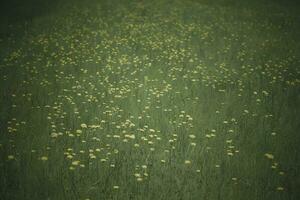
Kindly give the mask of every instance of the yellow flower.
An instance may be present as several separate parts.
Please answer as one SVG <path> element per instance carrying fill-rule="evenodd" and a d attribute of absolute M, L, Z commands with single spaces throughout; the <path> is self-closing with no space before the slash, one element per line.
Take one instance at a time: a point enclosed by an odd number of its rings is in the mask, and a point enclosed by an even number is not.
<path fill-rule="evenodd" d="M 82 130 L 78 130 L 80 129 L 76 130 L 77 135 L 78 134 L 81 134 L 82 132 Z"/>
<path fill-rule="evenodd" d="M 74 161 L 73 160 L 72 165 L 76 166 L 79 165 L 80 161 L 76 160 L 78 161 Z"/>
<path fill-rule="evenodd" d="M 283 191 L 284 189 L 284 188 L 280 186 L 278 187 L 277 188 L 278 191 Z"/>
<path fill-rule="evenodd" d="M 114 187 L 113 185 L 113 189 L 119 189 L 119 186 L 115 185 Z"/>
<path fill-rule="evenodd" d="M 138 182 L 144 181 L 142 180 L 144 179 L 140 177 L 136 179 Z"/>
<path fill-rule="evenodd" d="M 280 175 L 284 175 L 285 173 L 281 171 L 282 172 L 279 172 Z"/>
<path fill-rule="evenodd" d="M 84 123 L 83 122 L 80 126 L 82 127 L 80 128 L 87 128 L 87 125 Z"/>
<path fill-rule="evenodd" d="M 135 135 L 133 134 L 127 134 L 126 133 L 125 138 L 135 139 Z"/>
<path fill-rule="evenodd" d="M 46 156 L 42 156 L 41 159 L 43 161 L 47 161 L 48 159 L 48 157 Z"/>
<path fill-rule="evenodd" d="M 196 137 L 196 136 L 192 134 L 188 136 L 190 137 L 188 138 L 195 139 Z"/>
<path fill-rule="evenodd" d="M 8 155 L 8 159 L 11 160 L 15 159 L 14 155 Z"/>
<path fill-rule="evenodd" d="M 269 159 L 274 159 L 274 155 L 273 155 L 269 153 L 265 153 L 267 154 L 263 154 Z"/>
<path fill-rule="evenodd" d="M 51 135 L 52 138 L 54 138 L 58 137 L 58 134 L 54 132 L 52 132 Z"/>
<path fill-rule="evenodd" d="M 91 153 L 90 155 L 89 153 L 89 157 L 92 159 L 96 159 L 96 156 L 95 155 Z"/>
<path fill-rule="evenodd" d="M 185 162 L 183 163 L 187 164 L 191 164 L 191 161 L 189 160 L 185 160 Z"/>

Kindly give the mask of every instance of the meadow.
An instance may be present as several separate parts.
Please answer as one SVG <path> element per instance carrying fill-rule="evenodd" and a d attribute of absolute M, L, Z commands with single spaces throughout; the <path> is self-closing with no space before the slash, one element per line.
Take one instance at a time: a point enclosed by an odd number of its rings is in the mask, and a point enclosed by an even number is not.
<path fill-rule="evenodd" d="M 23 199 L 56 200 L 229 200 L 300 200 L 300 134 L 300 21 L 298 5 L 290 2 L 264 0 L 260 1 L 209 0 L 155 0 L 151 1 L 86 0 L 81 1 L 55 1 L 55 5 L 39 5 L 26 12 L 27 19 L 20 15 L 14 22 L 7 11 L 6 22 L 1 25 L 0 48 L 0 199 L 7 200 Z M 16 12 L 21 13 L 25 6 Z"/>

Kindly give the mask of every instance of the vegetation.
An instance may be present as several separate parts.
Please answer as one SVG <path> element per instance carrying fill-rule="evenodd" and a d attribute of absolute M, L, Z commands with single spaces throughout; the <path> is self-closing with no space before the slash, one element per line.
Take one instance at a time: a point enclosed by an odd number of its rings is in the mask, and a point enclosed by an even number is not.
<path fill-rule="evenodd" d="M 297 4 L 284 5 L 279 1 L 229 1 L 187 0 L 125 1 L 109 0 L 91 1 L 55 1 L 53 8 L 49 8 L 50 3 L 36 6 L 24 5 L 14 21 L 7 10 L 6 17 L 12 20 L 1 26 L 0 55 L 0 199 L 71 199 L 94 200 L 98 199 L 183 200 L 191 199 L 218 200 L 300 200 L 299 149 L 300 58 L 299 39 L 300 23 Z M 22 10 L 29 15 L 23 20 Z M 43 12 L 35 11 L 40 7 Z"/>

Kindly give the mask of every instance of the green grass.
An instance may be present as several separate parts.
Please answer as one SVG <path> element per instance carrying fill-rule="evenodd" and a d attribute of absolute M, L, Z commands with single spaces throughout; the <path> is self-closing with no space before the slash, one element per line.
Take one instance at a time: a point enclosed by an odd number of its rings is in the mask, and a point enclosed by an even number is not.
<path fill-rule="evenodd" d="M 8 24 L 1 24 L 0 56 L 0 199 L 71 199 L 94 200 L 98 199 L 181 200 L 197 199 L 210 200 L 300 200 L 299 111 L 300 87 L 300 27 L 297 4 L 278 1 L 191 1 L 160 1 L 92 1 L 58 1 L 33 7 L 27 4 L 17 7 L 19 16 L 7 13 Z"/>

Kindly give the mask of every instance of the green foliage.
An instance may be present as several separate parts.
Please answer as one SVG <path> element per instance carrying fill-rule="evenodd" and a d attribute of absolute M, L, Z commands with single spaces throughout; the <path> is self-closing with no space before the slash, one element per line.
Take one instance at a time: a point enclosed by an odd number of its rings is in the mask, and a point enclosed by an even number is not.
<path fill-rule="evenodd" d="M 21 17 L 11 20 L 10 29 L 3 24 L 0 42 L 0 186 L 0 199 L 125 199 L 159 200 L 194 199 L 251 200 L 255 199 L 270 200 L 300 199 L 299 152 L 299 107 L 300 59 L 299 22 L 295 4 L 291 7 L 277 2 L 215 1 L 115 1 L 57 1 L 52 9 L 39 5 L 44 12 L 31 14 L 29 21 Z M 23 8 L 34 9 L 25 3 Z"/>

